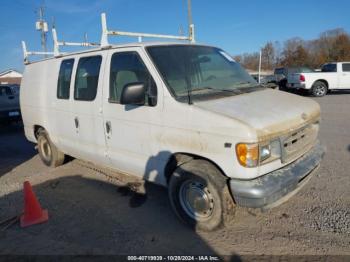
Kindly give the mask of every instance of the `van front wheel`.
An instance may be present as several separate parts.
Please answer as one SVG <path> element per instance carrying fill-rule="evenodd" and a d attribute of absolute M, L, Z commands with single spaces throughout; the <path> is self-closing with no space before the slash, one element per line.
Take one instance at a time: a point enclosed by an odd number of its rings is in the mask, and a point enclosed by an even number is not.
<path fill-rule="evenodd" d="M 48 134 L 45 130 L 41 129 L 38 133 L 38 139 L 37 137 L 39 155 L 44 164 L 51 167 L 56 167 L 61 165 L 64 163 L 65 155 L 60 151 L 57 148 L 51 141 L 49 138 Z"/>
<path fill-rule="evenodd" d="M 206 231 L 211 231 L 220 227 L 229 217 L 230 221 L 234 214 L 234 204 L 226 183 L 227 180 L 215 166 L 208 162 L 203 160 L 193 160 L 176 168 L 170 179 L 168 191 L 171 204 L 175 212 L 181 221 L 196 229 Z"/>

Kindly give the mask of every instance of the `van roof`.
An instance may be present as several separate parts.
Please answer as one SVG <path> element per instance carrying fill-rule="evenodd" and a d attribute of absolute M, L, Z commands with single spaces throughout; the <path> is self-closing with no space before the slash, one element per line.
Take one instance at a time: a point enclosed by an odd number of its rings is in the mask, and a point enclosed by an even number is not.
<path fill-rule="evenodd" d="M 81 50 L 73 52 L 62 53 L 58 56 L 54 56 L 34 61 L 26 63 L 31 64 L 49 60 L 75 55 L 94 52 L 101 51 L 101 50 L 114 49 L 132 47 L 141 47 L 158 46 L 177 45 L 181 45 L 202 46 L 209 46 L 209 45 L 193 43 L 185 42 L 174 42 L 147 41 L 143 42 L 137 42 L 122 44 L 112 44 L 106 47 L 88 48 L 90 49 Z"/>

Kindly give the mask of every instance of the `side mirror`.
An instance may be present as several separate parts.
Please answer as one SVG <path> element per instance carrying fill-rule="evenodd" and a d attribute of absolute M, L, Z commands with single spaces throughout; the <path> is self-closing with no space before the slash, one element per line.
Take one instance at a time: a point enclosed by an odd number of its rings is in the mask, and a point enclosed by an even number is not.
<path fill-rule="evenodd" d="M 146 92 L 144 83 L 138 82 L 133 82 L 135 83 L 130 83 L 125 85 L 123 89 L 121 94 L 120 103 L 124 105 L 145 105 L 145 100 Z"/>

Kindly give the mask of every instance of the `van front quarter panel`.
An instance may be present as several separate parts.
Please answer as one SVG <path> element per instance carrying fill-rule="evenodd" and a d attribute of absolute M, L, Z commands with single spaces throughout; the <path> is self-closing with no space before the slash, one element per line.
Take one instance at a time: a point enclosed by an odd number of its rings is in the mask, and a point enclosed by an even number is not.
<path fill-rule="evenodd" d="M 241 167 L 237 160 L 235 150 L 235 145 L 240 142 L 253 142 L 257 140 L 256 134 L 254 130 L 245 124 L 233 119 L 201 109 L 195 106 L 175 101 L 173 97 L 168 96 L 164 98 L 164 110 L 162 116 L 162 126 L 152 128 L 152 140 L 154 144 L 154 154 L 164 158 L 164 165 L 170 156 L 179 153 L 191 155 L 208 160 L 220 168 L 227 177 L 239 177 L 246 179 L 257 176 L 257 169 L 248 169 Z"/>

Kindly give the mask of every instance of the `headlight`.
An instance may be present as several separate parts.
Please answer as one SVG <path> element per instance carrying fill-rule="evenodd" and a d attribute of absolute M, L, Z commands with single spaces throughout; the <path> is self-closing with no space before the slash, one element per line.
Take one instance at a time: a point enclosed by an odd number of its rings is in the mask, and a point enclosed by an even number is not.
<path fill-rule="evenodd" d="M 264 145 L 260 145 L 259 150 L 260 162 L 262 162 L 267 159 L 271 156 L 271 146 L 270 144 L 266 144 Z"/>
<path fill-rule="evenodd" d="M 245 167 L 255 167 L 269 159 L 273 160 L 280 158 L 280 144 L 279 140 L 275 140 L 267 143 L 240 143 L 236 145 L 236 152 L 237 158 L 240 164 Z"/>

